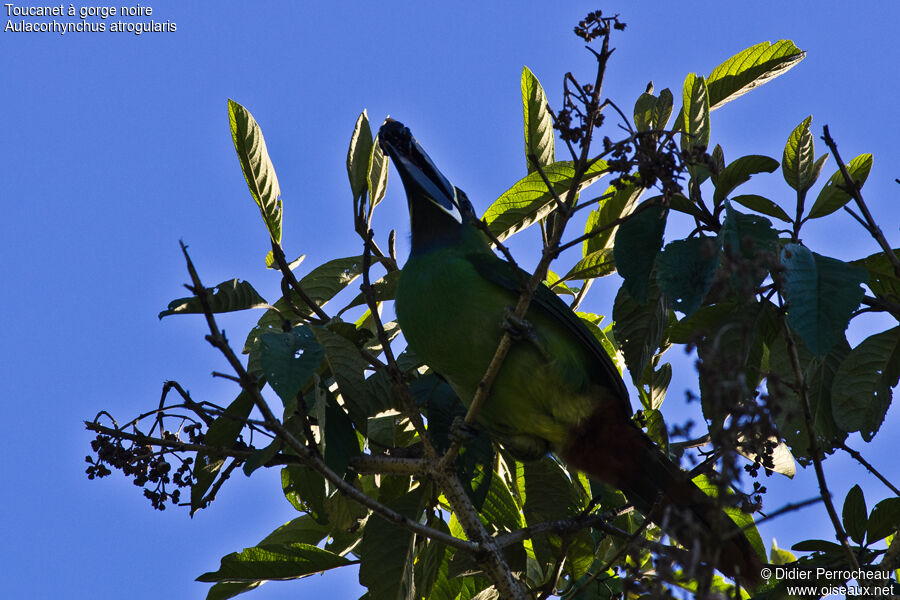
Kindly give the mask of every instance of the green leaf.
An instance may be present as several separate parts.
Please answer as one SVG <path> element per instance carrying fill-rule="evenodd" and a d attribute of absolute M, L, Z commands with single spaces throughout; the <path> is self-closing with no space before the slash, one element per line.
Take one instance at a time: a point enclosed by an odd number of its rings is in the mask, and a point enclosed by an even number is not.
<path fill-rule="evenodd" d="M 682 195 L 678 194 L 673 194 L 670 198 L 669 207 L 673 210 L 700 218 L 703 218 L 703 213 L 695 203 Z"/>
<path fill-rule="evenodd" d="M 877 503 L 868 518 L 867 527 L 868 544 L 872 544 L 894 533 L 900 529 L 900 498 L 893 497 L 885 499 Z"/>
<path fill-rule="evenodd" d="M 794 189 L 802 194 L 813 185 L 818 174 L 814 170 L 815 165 L 814 152 L 814 140 L 810 130 L 811 116 L 800 123 L 789 136 L 783 153 L 782 170 L 785 181 Z"/>
<path fill-rule="evenodd" d="M 785 565 L 793 562 L 797 560 L 794 554 L 787 550 L 779 548 L 775 539 L 773 537 L 770 555 L 770 562 L 774 565 Z"/>
<path fill-rule="evenodd" d="M 668 312 L 665 299 L 660 293 L 657 285 L 653 281 L 645 304 L 639 304 L 632 298 L 624 286 L 620 288 L 615 300 L 613 311 L 613 332 L 623 354 L 629 370 L 636 381 L 640 378 L 649 362 L 656 353 L 662 341 L 668 318 Z"/>
<path fill-rule="evenodd" d="M 609 224 L 625 215 L 630 214 L 644 190 L 640 185 L 630 184 L 621 189 L 611 186 L 605 191 L 599 203 L 599 208 L 589 213 L 585 229 L 585 234 L 590 234 L 595 231 L 602 230 L 583 241 L 583 256 L 585 257 L 597 251 L 608 249 L 611 245 L 618 227 L 608 227 Z"/>
<path fill-rule="evenodd" d="M 371 408 L 365 381 L 365 371 L 369 366 L 368 362 L 361 356 L 357 347 L 346 338 L 326 327 L 310 326 L 317 340 L 325 349 L 325 358 L 334 377 L 344 405 L 354 423 L 364 431 L 368 417 L 374 414 Z"/>
<path fill-rule="evenodd" d="M 367 597 L 373 600 L 396 600 L 410 598 L 413 590 L 413 568 L 415 552 L 415 538 L 414 534 L 382 519 L 378 514 L 372 514 L 366 523 L 358 553 L 360 557 L 359 583 L 368 588 Z M 419 486 L 414 490 L 398 498 L 388 500 L 379 498 L 384 504 L 407 517 L 416 521 L 423 508 L 423 493 L 425 486 Z"/>
<path fill-rule="evenodd" d="M 352 564 L 351 560 L 309 544 L 295 543 L 291 544 L 267 544 L 245 549 L 239 553 L 233 553 L 223 557 L 218 571 L 205 573 L 196 579 L 202 582 L 228 582 L 232 583 L 253 582 L 264 580 L 289 580 L 303 577 L 335 568 Z"/>
<path fill-rule="evenodd" d="M 249 477 L 254 471 L 268 463 L 271 460 L 283 449 L 283 443 L 281 439 L 277 438 L 265 447 L 257 449 L 244 461 L 242 469 L 245 474 Z"/>
<path fill-rule="evenodd" d="M 488 491 L 479 512 L 486 520 L 485 526 L 499 532 L 515 530 L 524 526 L 524 520 L 510 491 L 502 476 L 495 473 L 491 479 Z"/>
<path fill-rule="evenodd" d="M 576 313 L 581 319 L 592 333 L 600 342 L 606 352 L 610 355 L 620 374 L 622 373 L 625 367 L 624 356 L 619 350 L 615 340 L 612 339 L 612 329 L 613 325 L 609 325 L 606 329 L 601 329 L 600 324 L 604 317 L 593 313 L 581 312 Z"/>
<path fill-rule="evenodd" d="M 746 513 L 735 507 L 727 506 L 722 508 L 739 528 L 740 527 L 755 552 L 761 557 L 766 557 L 765 547 L 754 522 L 752 514 Z M 709 496 L 714 497 L 718 496 L 719 488 L 717 484 L 709 479 L 706 475 L 698 475 L 691 480 L 702 491 Z"/>
<path fill-rule="evenodd" d="M 656 269 L 657 281 L 661 290 L 668 300 L 671 308 L 690 315 L 699 309 L 704 298 L 711 287 L 718 267 L 718 250 L 714 238 L 697 237 L 684 240 L 677 240 L 667 244 L 656 260 Z"/>
<path fill-rule="evenodd" d="M 661 448 L 664 454 L 668 452 L 668 431 L 662 413 L 657 409 L 649 408 L 644 410 L 644 415 L 646 420 L 647 436 Z"/>
<path fill-rule="evenodd" d="M 757 195 L 750 194 L 748 195 L 739 195 L 731 197 L 731 202 L 737 203 L 755 211 L 788 223 L 793 221 L 784 210 L 770 199 Z"/>
<path fill-rule="evenodd" d="M 847 432 L 860 431 L 865 440 L 870 441 L 881 426 L 892 399 L 892 388 L 897 385 L 900 374 L 900 326 L 867 338 L 851 351 L 836 373 L 833 385 L 832 396 L 833 411 L 836 424 Z"/>
<path fill-rule="evenodd" d="M 772 44 L 764 42 L 751 47 L 733 56 L 716 67 L 707 78 L 710 110 L 715 110 L 738 97 L 784 73 L 805 57 L 805 53 L 798 48 L 789 40 L 781 40 Z"/>
<path fill-rule="evenodd" d="M 619 226 L 614 243 L 614 259 L 618 271 L 625 281 L 623 285 L 638 303 L 646 303 L 649 279 L 657 253 L 662 248 L 667 212 L 666 208 L 660 205 L 651 205 L 633 215 Z"/>
<path fill-rule="evenodd" d="M 323 460 L 330 469 L 339 475 L 344 476 L 347 471 L 351 457 L 355 456 L 360 454 L 359 439 L 347 414 L 335 400 L 332 395 L 328 393 L 324 413 L 325 419 L 320 418 L 323 412 L 319 412 L 319 426 L 324 432 L 322 448 Z"/>
<path fill-rule="evenodd" d="M 204 438 L 204 444 L 210 447 L 230 448 L 235 444 L 254 405 L 254 400 L 249 393 L 242 391 L 235 400 L 230 403 L 223 414 L 218 417 L 209 427 Z M 191 505 L 190 514 L 193 515 L 198 509 L 203 508 L 203 498 L 225 463 L 225 458 L 220 456 L 212 456 L 207 453 L 198 451 L 193 469 L 193 473 L 196 481 L 191 487 Z"/>
<path fill-rule="evenodd" d="M 717 205 L 723 200 L 739 185 L 748 181 L 753 174 L 765 172 L 771 174 L 778 166 L 778 161 L 767 156 L 757 155 L 749 155 L 737 159 L 729 164 L 718 176 L 715 185 L 714 201 Z"/>
<path fill-rule="evenodd" d="M 793 545 L 792 550 L 807 552 L 823 552 L 837 555 L 843 553 L 843 547 L 839 544 L 824 540 L 804 540 Z"/>
<path fill-rule="evenodd" d="M 851 264 L 865 268 L 869 275 L 868 286 L 875 295 L 882 296 L 895 301 L 900 300 L 900 281 L 888 256 L 883 252 L 878 252 L 863 259 L 852 261 Z M 893 249 L 894 255 L 900 258 L 900 249 Z"/>
<path fill-rule="evenodd" d="M 860 284 L 867 282 L 866 270 L 841 261 L 816 254 L 799 244 L 786 244 L 782 252 L 782 262 L 786 268 L 784 294 L 788 304 L 788 322 L 793 330 L 800 336 L 815 355 L 821 356 L 827 353 L 842 337 L 852 314 L 858 307 L 865 293 Z"/>
<path fill-rule="evenodd" d="M 725 161 L 724 152 L 720 144 L 716 144 L 710 156 L 711 161 L 713 164 L 714 168 L 710 170 L 710 177 L 715 185 L 718 185 L 718 180 L 719 176 L 725 169 Z"/>
<path fill-rule="evenodd" d="M 736 306 L 731 303 L 718 303 L 710 306 L 704 306 L 690 316 L 686 316 L 673 325 L 667 333 L 671 342 L 681 344 L 688 344 L 701 335 L 706 335 L 717 329 L 736 312 Z"/>
<path fill-rule="evenodd" d="M 309 298 L 319 307 L 323 307 L 336 295 L 361 275 L 363 263 L 363 256 L 356 256 L 331 260 L 315 268 L 299 281 L 301 287 Z M 249 333 L 243 349 L 245 353 L 253 351 L 258 345 L 259 336 L 268 330 L 281 331 L 283 317 L 293 325 L 308 316 L 313 312 L 293 290 L 290 291 L 290 301 L 283 298 L 277 301 L 274 306 L 276 310 L 269 310 L 264 313 L 254 328 Z M 300 311 L 295 313 L 294 308 Z M 251 363 L 254 358 L 251 354 Z"/>
<path fill-rule="evenodd" d="M 431 440 L 439 452 L 445 452 L 451 445 L 451 430 L 454 419 L 459 416 L 464 417 L 466 410 L 450 386 L 433 373 L 429 373 L 415 379 L 410 385 L 410 392 L 419 407 L 423 407 L 428 423 L 428 433 Z"/>
<path fill-rule="evenodd" d="M 579 260 L 566 275 L 562 277 L 562 281 L 579 280 L 585 280 L 605 276 L 614 273 L 616 270 L 612 249 L 603 249 L 592 253 Z"/>
<path fill-rule="evenodd" d="M 653 112 L 652 125 L 653 129 L 660 130 L 665 128 L 671 115 L 673 108 L 673 96 L 671 91 L 667 87 L 660 92 L 656 101 Z"/>
<path fill-rule="evenodd" d="M 847 532 L 854 541 L 858 544 L 862 544 L 865 537 L 867 522 L 867 510 L 863 492 L 858 484 L 849 490 L 844 502 L 842 513 L 842 521 Z"/>
<path fill-rule="evenodd" d="M 286 498 L 296 510 L 308 513 L 308 516 L 323 524 L 327 523 L 327 516 L 325 512 L 326 483 L 322 475 L 308 467 L 301 465 L 289 465 L 281 469 L 281 480 L 283 492 Z M 317 544 L 322 538 L 308 543 Z M 303 539 L 285 540 L 307 542 Z"/>
<path fill-rule="evenodd" d="M 250 283 L 236 279 L 232 279 L 221 283 L 212 288 L 206 288 L 208 302 L 211 312 L 216 313 L 232 312 L 256 308 L 265 308 L 270 305 L 257 293 Z M 159 312 L 158 318 L 176 314 L 194 314 L 203 313 L 203 308 L 199 299 L 194 296 L 174 300 L 170 302 L 166 310 Z"/>
<path fill-rule="evenodd" d="M 261 129 L 249 111 L 238 103 L 228 99 L 229 120 L 232 138 L 248 188 L 259 209 L 274 244 L 281 244 L 283 209 L 280 188 L 272 161 L 269 156 Z"/>
<path fill-rule="evenodd" d="M 286 407 L 296 402 L 297 395 L 305 386 L 318 369 L 324 356 L 324 349 L 315 339 L 310 329 L 306 325 L 287 332 L 270 332 L 260 335 L 260 361 L 263 373 L 269 383 L 281 399 Z"/>
<path fill-rule="evenodd" d="M 387 187 L 389 168 L 388 158 L 382 151 L 380 144 L 374 142 L 370 154 L 368 163 L 367 184 L 369 195 L 366 219 L 366 223 L 370 225 L 375 207 L 379 204 L 384 197 Z"/>
<path fill-rule="evenodd" d="M 709 145 L 710 129 L 709 117 L 710 107 L 710 101 L 706 84 L 704 78 L 692 73 L 685 78 L 683 89 L 683 108 L 681 126 L 682 131 L 681 144 L 682 149 L 688 152 L 697 147 L 705 148 Z"/>
<path fill-rule="evenodd" d="M 523 511 L 527 524 L 532 525 L 542 522 L 563 519 L 579 513 L 582 507 L 579 495 L 563 468 L 550 457 L 546 456 L 539 460 L 525 462 L 523 471 L 525 495 Z M 560 548 L 560 539 L 556 537 L 546 537 L 542 536 L 532 539 L 535 551 L 540 561 L 552 562 Z"/>
<path fill-rule="evenodd" d="M 534 157 L 543 169 L 555 162 L 555 143 L 552 118 L 548 109 L 548 102 L 540 82 L 528 68 L 524 66 L 521 78 L 521 88 L 523 103 L 525 146 L 527 172 L 531 173 L 536 170 L 530 157 Z"/>
<path fill-rule="evenodd" d="M 263 581 L 256 581 L 247 583 L 217 583 L 210 588 L 206 596 L 206 600 L 227 600 L 247 591 L 254 589 L 262 585 Z"/>
<path fill-rule="evenodd" d="M 831 177 L 820 192 L 807 218 L 810 219 L 823 217 L 838 210 L 851 200 L 852 196 L 842 188 L 850 187 L 839 168 Z M 862 154 L 853 159 L 846 167 L 855 184 L 861 188 L 868 176 L 873 164 L 873 154 Z"/>
<path fill-rule="evenodd" d="M 397 283 L 400 275 L 400 269 L 386 273 L 387 274 L 371 283 L 376 302 L 381 302 L 395 299 Z M 348 310 L 357 306 L 365 305 L 367 301 L 365 295 L 361 292 L 346 306 L 339 311 L 336 316 L 340 316 Z"/>
<path fill-rule="evenodd" d="M 424 549 L 420 551 L 416 558 L 415 569 L 415 585 L 417 594 L 422 598 L 434 598 L 431 592 L 441 575 L 441 569 L 443 565 L 446 575 L 446 562 L 447 548 L 444 544 L 430 539 Z M 443 518 L 437 516 L 429 525 L 445 533 L 450 534 L 449 528 Z"/>
<path fill-rule="evenodd" d="M 364 109 L 357 119 L 351 139 L 346 160 L 354 206 L 354 214 L 362 216 L 359 206 L 365 195 L 368 187 L 369 163 L 374 141 L 367 113 Z"/>
<path fill-rule="evenodd" d="M 832 385 L 837 370 L 851 350 L 844 337 L 823 357 L 814 357 L 800 338 L 794 337 L 801 367 L 801 373 L 808 386 L 807 396 L 819 449 L 824 453 L 831 453 L 848 435 L 835 424 L 832 411 Z M 804 466 L 810 463 L 810 443 L 805 422 L 804 409 L 797 393 L 797 382 L 783 335 L 779 335 L 770 342 L 769 370 L 777 377 L 770 377 L 766 383 L 771 398 L 777 398 L 779 409 L 775 415 L 776 424 L 782 437 L 790 447 L 796 459 Z"/>
<path fill-rule="evenodd" d="M 657 99 L 653 94 L 645 92 L 641 94 L 635 104 L 633 113 L 634 117 L 634 123 L 635 127 L 638 132 L 644 132 L 651 129 L 653 121 L 654 113 L 657 103 Z"/>
<path fill-rule="evenodd" d="M 760 253 L 773 252 L 778 248 L 778 237 L 769 220 L 755 215 L 744 214 L 734 209 L 729 202 L 725 202 L 726 217 L 719 235 L 722 246 L 727 252 L 739 253 L 748 260 L 755 260 Z"/>
<path fill-rule="evenodd" d="M 329 532 L 328 526 L 317 523 L 313 517 L 309 515 L 302 515 L 277 528 L 263 539 L 258 545 L 277 544 L 304 543 L 312 545 L 316 545 L 328 536 Z"/>
<path fill-rule="evenodd" d="M 534 172 L 522 179 L 505 192 L 488 208 L 483 217 L 492 232 L 501 241 L 513 234 L 526 228 L 550 214 L 556 207 L 554 198 L 538 172 Z M 547 166 L 543 171 L 556 193 L 564 200 L 575 175 L 572 161 L 558 161 Z M 607 162 L 600 160 L 595 160 L 582 178 L 578 189 L 582 189 L 607 173 Z"/>

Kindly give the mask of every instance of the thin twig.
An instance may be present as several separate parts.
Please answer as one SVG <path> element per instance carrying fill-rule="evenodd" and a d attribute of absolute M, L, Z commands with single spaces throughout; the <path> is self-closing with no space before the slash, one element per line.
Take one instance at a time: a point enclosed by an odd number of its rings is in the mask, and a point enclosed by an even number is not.
<path fill-rule="evenodd" d="M 843 442 L 838 446 L 866 468 L 868 471 L 874 475 L 893 492 L 896 496 L 900 497 L 900 490 L 896 487 L 867 461 L 863 457 L 859 452 L 850 448 Z"/>
<path fill-rule="evenodd" d="M 859 568 L 858 562 L 848 541 L 848 536 L 841 523 L 834 506 L 826 481 L 811 411 L 807 392 L 808 386 L 803 373 L 797 348 L 788 325 L 782 314 L 782 328 L 784 332 L 789 356 L 794 373 L 797 390 L 803 409 L 805 426 L 810 446 L 809 451 L 812 457 L 821 497 L 824 503 L 838 539 L 851 566 Z"/>
<path fill-rule="evenodd" d="M 837 145 L 830 135 L 829 128 L 825 124 L 823 139 L 833 154 L 847 186 L 842 188 L 853 197 L 866 222 L 866 228 L 877 242 L 893 266 L 895 275 L 900 276 L 900 261 L 884 236 L 880 228 L 872 216 L 861 194 L 860 185 L 849 173 L 838 152 Z"/>
<path fill-rule="evenodd" d="M 252 397 L 257 408 L 263 416 L 267 428 L 283 441 L 308 466 L 320 474 L 344 495 L 369 509 L 382 518 L 407 530 L 439 541 L 449 546 L 471 552 L 477 552 L 483 549 L 482 545 L 457 538 L 442 531 L 426 526 L 397 512 L 365 494 L 328 467 L 323 460 L 315 455 L 289 431 L 280 422 L 274 415 L 260 392 L 255 376 L 247 372 L 218 327 L 210 307 L 206 289 L 202 284 L 183 243 L 182 250 L 184 254 L 195 292 L 203 308 L 210 332 L 206 339 L 222 353 L 240 379 L 242 389 Z"/>
<path fill-rule="evenodd" d="M 330 318 L 319 305 L 308 296 L 294 275 L 288 264 L 282 248 L 280 244 L 272 241 L 273 257 L 283 276 L 290 284 L 292 289 L 309 308 L 313 312 L 317 315 L 322 322 L 327 322 Z M 185 246 L 182 244 L 183 250 Z"/>

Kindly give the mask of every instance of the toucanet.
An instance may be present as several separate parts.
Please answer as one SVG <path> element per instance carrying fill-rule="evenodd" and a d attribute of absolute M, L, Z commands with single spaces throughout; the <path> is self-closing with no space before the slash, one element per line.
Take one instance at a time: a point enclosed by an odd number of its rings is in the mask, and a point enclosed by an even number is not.
<path fill-rule="evenodd" d="M 728 575 L 754 587 L 759 581 L 760 559 L 736 524 L 706 495 L 634 424 L 627 388 L 608 354 L 578 316 L 551 289 L 539 284 L 523 322 L 510 326 L 508 316 L 529 276 L 494 253 L 465 194 L 449 182 L 402 123 L 388 119 L 379 131 L 379 143 L 400 174 L 407 196 L 411 227 L 411 251 L 399 278 L 395 302 L 397 318 L 410 349 L 450 384 L 464 404 L 469 405 L 504 333 L 510 327 L 519 329 L 520 340 L 512 346 L 477 417 L 479 423 L 507 450 L 520 460 L 534 460 L 552 451 L 568 465 L 624 492 L 630 502 L 687 548 Z"/>

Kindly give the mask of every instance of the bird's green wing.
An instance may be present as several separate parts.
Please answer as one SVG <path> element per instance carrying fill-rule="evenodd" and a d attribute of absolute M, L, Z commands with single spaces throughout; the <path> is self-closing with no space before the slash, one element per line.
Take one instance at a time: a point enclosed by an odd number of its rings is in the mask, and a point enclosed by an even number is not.
<path fill-rule="evenodd" d="M 627 390 L 621 376 L 610 357 L 599 341 L 569 306 L 542 282 L 537 288 L 530 305 L 565 326 L 579 343 L 593 356 L 601 369 L 608 386 L 628 406 L 627 415 L 631 412 Z M 524 283 L 530 279 L 531 275 L 490 253 L 479 253 L 467 254 L 467 259 L 471 262 L 481 276 L 494 283 L 516 294 L 521 293 Z"/>

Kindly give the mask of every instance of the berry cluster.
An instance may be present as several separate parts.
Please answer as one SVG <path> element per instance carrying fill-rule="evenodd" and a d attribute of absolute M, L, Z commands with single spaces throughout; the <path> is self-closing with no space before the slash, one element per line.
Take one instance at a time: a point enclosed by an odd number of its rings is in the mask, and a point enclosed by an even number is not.
<path fill-rule="evenodd" d="M 127 446 L 121 438 L 113 438 L 108 435 L 99 434 L 91 443 L 91 448 L 96 454 L 96 460 L 91 456 L 86 456 L 87 467 L 86 472 L 89 479 L 102 478 L 111 474 L 113 469 L 121 470 L 124 475 L 133 478 L 134 485 L 144 488 L 144 495 L 156 510 L 165 510 L 167 501 L 177 506 L 180 500 L 181 488 L 190 487 L 194 481 L 191 467 L 194 459 L 188 458 L 182 459 L 179 467 L 173 472 L 171 464 L 164 457 L 165 451 L 155 452 L 152 446 L 129 442 Z M 178 440 L 177 435 L 171 432 L 162 432 L 163 440 Z M 170 491 L 172 484 L 177 488 Z"/>
<path fill-rule="evenodd" d="M 597 10 L 590 13 L 574 27 L 575 34 L 586 42 L 590 42 L 598 37 L 609 34 L 611 25 L 616 30 L 624 31 L 626 24 L 620 21 L 617 14 L 612 17 L 602 17 L 602 10 Z"/>

